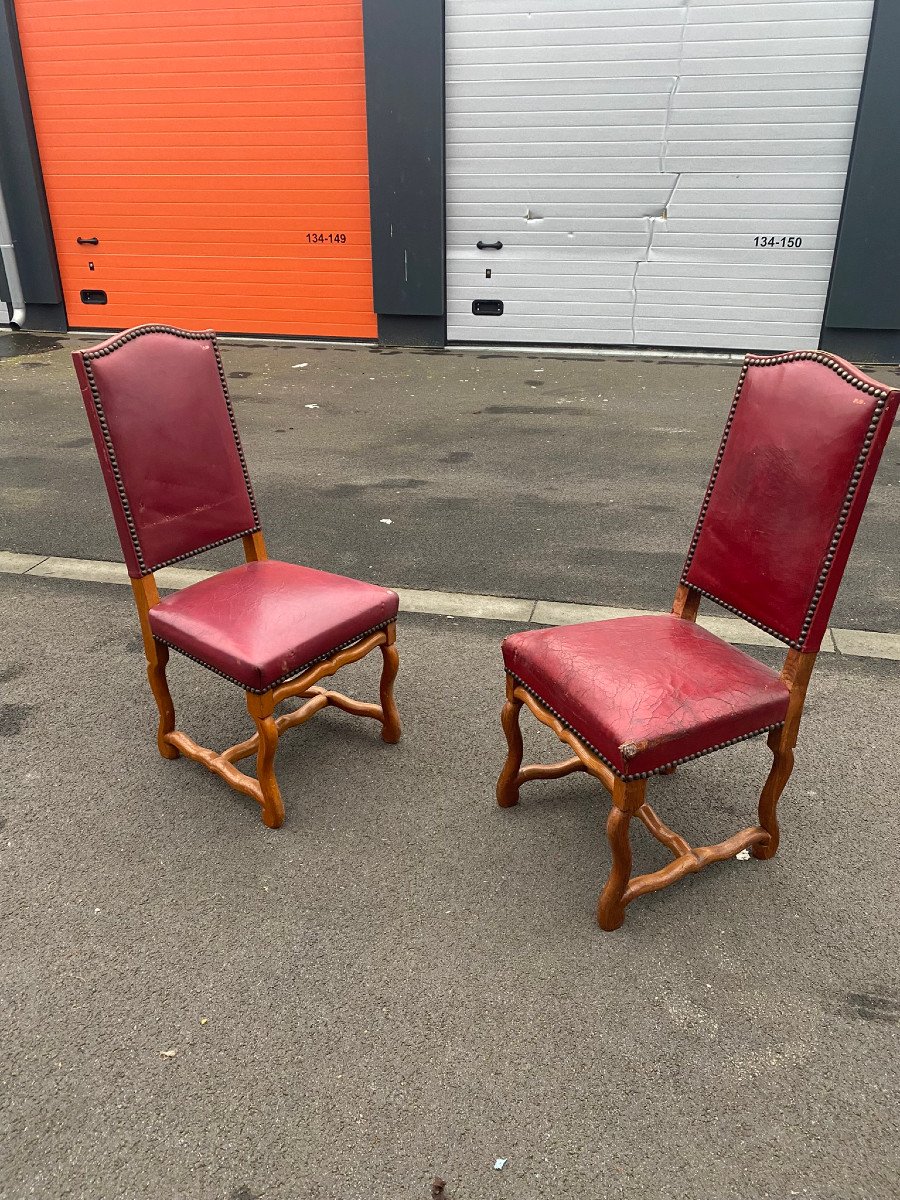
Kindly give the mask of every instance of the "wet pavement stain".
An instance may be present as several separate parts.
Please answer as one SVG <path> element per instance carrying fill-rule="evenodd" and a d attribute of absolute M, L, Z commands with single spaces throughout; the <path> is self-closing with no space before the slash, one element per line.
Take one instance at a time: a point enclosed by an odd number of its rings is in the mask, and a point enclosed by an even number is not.
<path fill-rule="evenodd" d="M 0 359 L 10 359 L 35 355 L 60 349 L 64 346 L 62 340 L 57 338 L 23 332 L 11 332 L 0 336 Z"/>
<path fill-rule="evenodd" d="M 540 407 L 510 404 L 511 405 L 494 405 L 488 406 L 481 410 L 475 410 L 476 414 L 503 415 L 553 415 L 564 412 L 568 415 L 583 415 L 583 410 L 559 407 Z"/>
<path fill-rule="evenodd" d="M 850 992 L 847 996 L 847 1007 L 849 1015 L 871 1022 L 897 1024 L 900 1020 L 900 995 L 893 992 L 880 991 L 869 993 Z"/>
<path fill-rule="evenodd" d="M 429 481 L 418 479 L 405 479 L 401 478 L 376 481 L 371 483 L 361 484 L 350 483 L 338 484 L 326 489 L 327 494 L 336 497 L 345 497 L 352 496 L 372 490 L 401 490 L 414 489 L 427 486 Z"/>
<path fill-rule="evenodd" d="M 30 705 L 0 704 L 0 737 L 7 738 L 19 735 L 23 730 L 30 719 L 31 714 L 38 706 Z"/>

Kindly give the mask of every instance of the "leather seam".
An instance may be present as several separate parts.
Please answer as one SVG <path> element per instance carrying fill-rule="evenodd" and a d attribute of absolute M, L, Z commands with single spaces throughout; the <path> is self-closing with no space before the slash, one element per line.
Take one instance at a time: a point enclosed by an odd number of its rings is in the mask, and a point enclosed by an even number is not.
<path fill-rule="evenodd" d="M 631 774 L 624 774 L 601 752 L 513 671 L 506 671 L 510 676 L 555 717 L 571 733 L 610 769 L 619 778 L 625 783 L 648 779 L 668 769 L 699 758 L 711 753 L 782 727 L 785 721 L 775 722 L 748 733 L 721 742 L 702 750 L 670 760 L 648 771 Z"/>
<path fill-rule="evenodd" d="M 396 616 L 382 622 L 351 638 L 333 647 L 326 652 L 308 661 L 300 667 L 290 671 L 263 688 L 253 688 L 202 659 L 154 633 L 154 640 L 163 644 L 185 657 L 193 661 L 246 691 L 258 695 L 263 695 L 287 682 L 302 675 L 305 671 L 344 649 L 349 647 L 378 631 L 396 623 Z"/>
<path fill-rule="evenodd" d="M 682 573 L 680 582 L 794 649 L 802 650 L 815 617 L 817 608 L 828 579 L 836 553 L 880 419 L 891 391 L 872 386 L 827 355 L 817 351 L 804 351 L 764 357 L 746 356 L 708 486 Z M 708 591 L 689 582 L 688 575 L 699 541 L 746 377 L 750 366 L 759 367 L 778 365 L 802 360 L 814 361 L 826 366 L 859 390 L 876 397 L 877 401 L 861 448 L 852 472 L 839 515 L 808 607 L 798 636 L 793 638 L 776 630 Z"/>
<path fill-rule="evenodd" d="M 165 325 L 144 325 L 125 332 L 104 347 L 80 352 L 83 361 L 93 401 L 135 554 L 142 576 L 260 531 L 259 516 L 230 398 L 216 338 L 213 333 L 183 330 Z M 149 333 L 164 333 L 190 340 L 209 341 L 212 346 L 228 415 L 255 523 L 252 527 L 149 566 L 145 561 L 109 429 L 99 390 L 90 364 L 92 360 L 106 356 L 132 340 Z"/>

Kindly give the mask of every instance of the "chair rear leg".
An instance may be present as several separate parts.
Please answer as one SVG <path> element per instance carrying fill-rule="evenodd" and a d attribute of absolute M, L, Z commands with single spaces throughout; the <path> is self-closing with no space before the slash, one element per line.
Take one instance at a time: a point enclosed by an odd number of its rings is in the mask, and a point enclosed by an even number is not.
<path fill-rule="evenodd" d="M 382 740 L 393 745 L 399 741 L 402 733 L 399 714 L 393 694 L 393 685 L 399 669 L 399 655 L 395 644 L 396 634 L 396 625 L 389 625 L 387 631 L 387 640 L 381 647 L 383 666 L 380 683 L 380 702 L 383 714 Z"/>
<path fill-rule="evenodd" d="M 262 819 L 265 825 L 273 829 L 281 827 L 285 818 L 284 808 L 274 770 L 274 759 L 278 741 L 278 729 L 274 716 L 274 698 L 271 692 L 260 695 L 247 692 L 247 707 L 257 729 L 259 740 L 257 755 L 257 777 L 262 795 Z"/>
<path fill-rule="evenodd" d="M 751 852 L 756 859 L 764 860 L 772 858 L 777 851 L 780 838 L 780 832 L 776 814 L 777 803 L 791 775 L 794 764 L 793 747 L 786 727 L 770 731 L 768 744 L 775 758 L 759 800 L 759 824 L 769 835 L 769 841 L 760 845 L 752 847 Z"/>
<path fill-rule="evenodd" d="M 623 898 L 631 876 L 632 856 L 629 827 L 632 816 L 643 803 L 646 789 L 646 780 L 627 783 L 623 780 L 615 779 L 612 796 L 613 803 L 607 823 L 607 833 L 612 855 L 612 864 L 610 874 L 598 901 L 597 922 L 604 931 L 612 931 L 620 927 L 624 920 L 625 908 Z"/>
<path fill-rule="evenodd" d="M 519 788 L 517 781 L 521 766 L 523 754 L 523 742 L 519 722 L 522 701 L 515 696 L 516 681 L 508 674 L 506 680 L 506 701 L 501 713 L 501 721 L 508 745 L 508 755 L 498 781 L 496 791 L 497 803 L 502 807 L 516 806 L 519 799 Z"/>
<path fill-rule="evenodd" d="M 175 715 L 174 706 L 166 678 L 166 668 L 169 658 L 169 648 L 164 644 L 153 639 L 146 647 L 148 680 L 159 712 L 157 742 L 160 754 L 166 759 L 173 760 L 180 757 L 179 751 L 165 740 L 165 735 L 175 730 Z"/>

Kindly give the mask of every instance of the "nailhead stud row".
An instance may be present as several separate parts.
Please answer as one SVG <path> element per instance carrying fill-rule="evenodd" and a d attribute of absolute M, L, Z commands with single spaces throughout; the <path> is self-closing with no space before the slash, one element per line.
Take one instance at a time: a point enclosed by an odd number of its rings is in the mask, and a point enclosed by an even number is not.
<path fill-rule="evenodd" d="M 82 357 L 87 360 L 99 358 L 110 354 L 128 342 L 149 333 L 163 333 L 191 340 L 208 340 L 214 337 L 213 331 L 189 331 L 165 325 L 142 325 L 129 330 L 114 338 L 102 346 L 82 352 Z"/>
<path fill-rule="evenodd" d="M 630 782 L 648 779 L 668 769 L 702 757 L 715 751 L 761 735 L 783 726 L 783 721 L 771 724 L 749 733 L 718 743 L 703 750 L 672 760 L 649 771 L 625 775 L 603 754 L 514 672 L 507 672 L 515 681 L 548 711 L 619 778 L 626 782 Z"/>
<path fill-rule="evenodd" d="M 804 643 L 814 619 L 816 610 L 827 582 L 852 505 L 880 419 L 885 409 L 888 393 L 880 393 L 876 405 L 851 477 L 850 483 L 834 530 L 812 598 L 801 629 L 800 642 Z"/>
<path fill-rule="evenodd" d="M 890 392 L 867 383 L 833 358 L 819 351 L 800 351 L 773 356 L 759 357 L 751 355 L 746 356 L 706 494 L 681 576 L 681 582 L 731 612 L 796 649 L 802 649 L 815 616 L 815 612 L 824 590 L 875 433 Z M 802 360 L 813 361 L 829 368 L 857 389 L 876 398 L 877 402 L 845 496 L 840 515 L 830 542 L 816 586 L 798 637 L 793 639 L 761 622 L 711 593 L 688 582 L 687 575 L 697 547 L 742 390 L 749 367 L 773 366 Z"/>
<path fill-rule="evenodd" d="M 750 616 L 738 608 L 722 600 L 712 593 L 693 584 L 689 584 L 691 588 L 723 608 L 735 614 L 748 623 L 760 629 L 786 644 L 796 649 L 802 648 L 800 640 L 792 639 L 782 631 L 777 630 Z"/>
<path fill-rule="evenodd" d="M 846 381 L 867 394 L 886 399 L 890 395 L 888 391 L 870 383 L 848 370 L 844 364 L 823 352 L 813 350 L 792 352 L 780 355 L 763 357 L 747 356 L 746 363 L 756 366 L 768 366 L 797 361 L 814 361 L 829 368 Z"/>
<path fill-rule="evenodd" d="M 204 660 L 182 649 L 173 643 L 154 635 L 154 640 L 164 645 L 209 670 L 229 682 L 256 695 L 263 695 L 289 681 L 300 676 L 312 667 L 369 636 L 373 633 L 382 630 L 395 623 L 396 618 L 391 618 L 372 627 L 311 660 L 302 666 L 283 675 L 264 688 L 250 688 L 244 683 L 213 666 Z"/>
<path fill-rule="evenodd" d="M 82 353 L 92 397 L 135 553 L 142 576 L 260 531 L 259 516 L 243 450 L 238 431 L 216 338 L 213 331 L 189 331 L 165 325 L 143 325 L 123 333 L 105 345 Z M 212 345 L 224 399 L 254 519 L 254 526 L 149 566 L 145 562 L 115 453 L 100 395 L 90 364 L 91 360 L 107 356 L 131 341 L 147 334 L 165 334 L 189 340 L 207 341 Z"/>

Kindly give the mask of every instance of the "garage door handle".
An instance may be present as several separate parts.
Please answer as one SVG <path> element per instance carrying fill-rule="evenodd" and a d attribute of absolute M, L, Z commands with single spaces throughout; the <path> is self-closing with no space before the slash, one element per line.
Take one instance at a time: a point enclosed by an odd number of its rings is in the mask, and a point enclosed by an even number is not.
<path fill-rule="evenodd" d="M 503 246 L 502 240 L 490 243 L 486 243 L 480 240 L 475 244 L 479 250 L 491 249 L 496 250 L 501 250 Z"/>
<path fill-rule="evenodd" d="M 80 245 L 99 245 L 99 240 L 97 237 L 87 238 L 78 237 L 76 242 Z"/>

